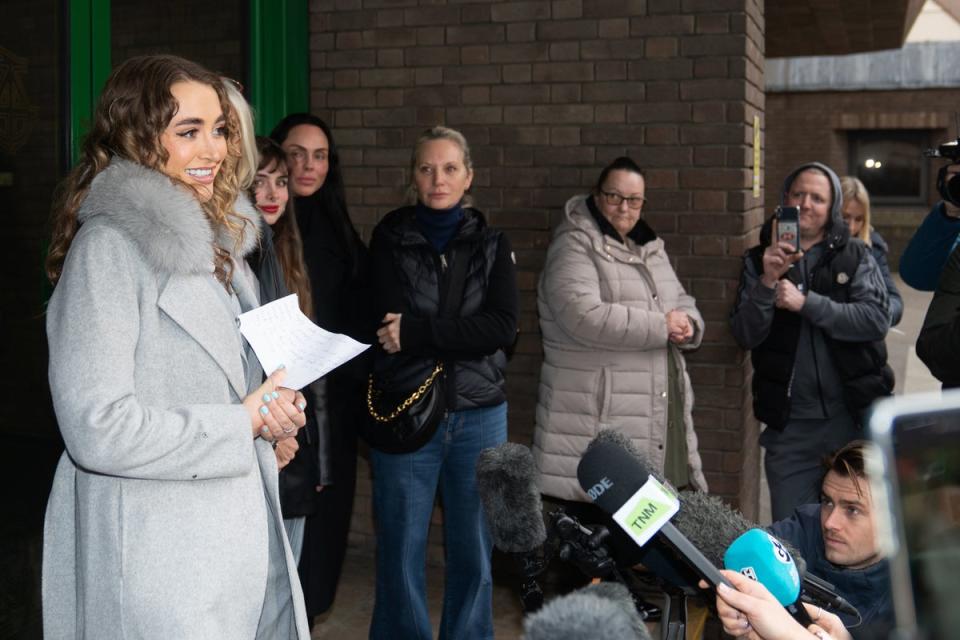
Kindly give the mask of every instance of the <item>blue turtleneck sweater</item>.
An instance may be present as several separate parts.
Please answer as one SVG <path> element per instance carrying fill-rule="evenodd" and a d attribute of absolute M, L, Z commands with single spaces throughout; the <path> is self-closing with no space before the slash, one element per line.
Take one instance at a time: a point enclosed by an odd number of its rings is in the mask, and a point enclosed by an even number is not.
<path fill-rule="evenodd" d="M 464 211 L 460 202 L 448 209 L 435 209 L 428 207 L 419 201 L 416 206 L 415 217 L 418 228 L 439 253 L 443 253 L 451 239 L 455 236 L 460 223 L 464 215 Z"/>

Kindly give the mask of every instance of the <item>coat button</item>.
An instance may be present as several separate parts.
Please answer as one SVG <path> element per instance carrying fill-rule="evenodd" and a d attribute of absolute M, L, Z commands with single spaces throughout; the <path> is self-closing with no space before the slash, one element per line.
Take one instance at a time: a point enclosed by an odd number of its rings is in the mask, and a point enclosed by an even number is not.
<path fill-rule="evenodd" d="M 660 394 L 660 397 L 663 398 L 667 397 L 667 393 L 666 391 L 662 391 Z"/>
<path fill-rule="evenodd" d="M 198 475 L 197 474 L 193 474 L 192 477 L 192 479 L 197 479 Z"/>
<path fill-rule="evenodd" d="M 659 444 L 658 447 L 659 450 L 663 450 L 664 447 L 663 444 Z"/>

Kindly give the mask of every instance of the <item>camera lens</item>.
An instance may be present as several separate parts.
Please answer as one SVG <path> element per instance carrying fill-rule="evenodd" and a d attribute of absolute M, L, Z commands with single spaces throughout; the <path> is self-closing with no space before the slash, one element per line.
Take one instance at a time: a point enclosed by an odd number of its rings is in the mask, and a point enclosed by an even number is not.
<path fill-rule="evenodd" d="M 947 192 L 949 202 L 960 207 L 960 174 L 954 174 L 946 183 L 946 187 L 945 191 Z"/>

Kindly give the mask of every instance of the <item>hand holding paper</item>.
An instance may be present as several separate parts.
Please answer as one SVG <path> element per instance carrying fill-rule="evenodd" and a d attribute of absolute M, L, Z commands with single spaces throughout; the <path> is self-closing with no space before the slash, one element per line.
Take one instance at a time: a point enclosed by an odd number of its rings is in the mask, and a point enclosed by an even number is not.
<path fill-rule="evenodd" d="M 288 374 L 283 386 L 293 389 L 300 389 L 366 350 L 370 345 L 360 343 L 345 335 L 328 332 L 314 324 L 300 311 L 296 294 L 292 294 L 245 313 L 239 316 L 241 332 L 253 348 L 265 371 L 272 371 L 282 364 L 286 366 Z"/>

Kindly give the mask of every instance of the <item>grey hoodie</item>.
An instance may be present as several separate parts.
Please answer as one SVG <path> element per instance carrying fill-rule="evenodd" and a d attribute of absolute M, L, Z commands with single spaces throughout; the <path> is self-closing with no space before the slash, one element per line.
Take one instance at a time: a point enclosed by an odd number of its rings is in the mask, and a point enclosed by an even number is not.
<path fill-rule="evenodd" d="M 883 340 L 889 327 L 886 287 L 879 268 L 870 251 L 865 251 L 850 284 L 850 303 L 840 303 L 808 289 L 813 269 L 828 250 L 850 242 L 861 242 L 851 238 L 841 215 L 842 199 L 838 177 L 830 168 L 820 163 L 806 163 L 798 167 L 786 177 L 781 194 L 781 202 L 798 174 L 810 168 L 823 172 L 830 180 L 833 198 L 823 240 L 806 251 L 802 259 L 793 266 L 800 282 L 797 287 L 807 296 L 800 313 L 802 318 L 800 334 L 793 367 L 790 419 L 827 419 L 847 411 L 843 398 L 843 388 L 831 352 L 824 339 L 825 334 L 842 341 L 861 342 Z M 742 348 L 750 350 L 760 345 L 769 335 L 774 318 L 775 291 L 762 283 L 752 259 L 746 256 L 738 294 L 731 316 L 731 326 L 735 339 Z M 765 222 L 760 235 L 762 247 L 770 245 L 772 217 Z"/>

